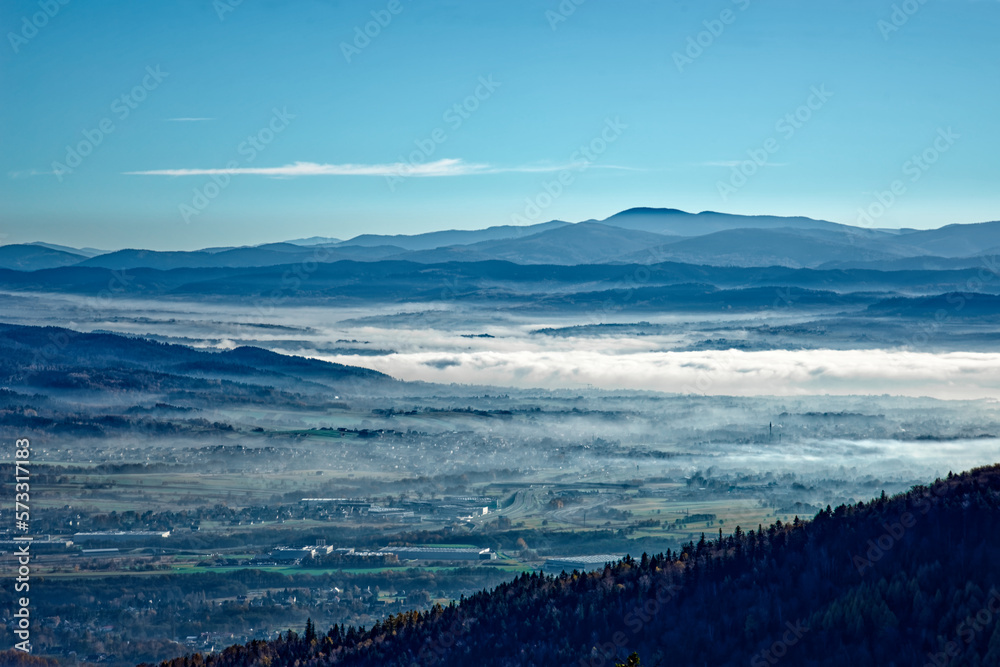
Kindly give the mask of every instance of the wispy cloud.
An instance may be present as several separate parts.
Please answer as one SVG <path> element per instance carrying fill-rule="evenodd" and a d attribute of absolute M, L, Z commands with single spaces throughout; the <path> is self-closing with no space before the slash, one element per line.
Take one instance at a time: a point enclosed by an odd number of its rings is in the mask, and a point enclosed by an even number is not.
<path fill-rule="evenodd" d="M 530 165 L 510 167 L 497 166 L 481 163 L 471 163 L 458 159 L 443 159 L 421 164 L 413 164 L 402 162 L 379 164 L 361 164 L 351 163 L 339 164 L 300 162 L 274 167 L 191 168 L 147 170 L 124 172 L 131 175 L 178 176 L 221 175 L 255 175 L 277 177 L 317 176 L 387 176 L 418 177 L 445 177 L 505 173 L 541 173 L 583 168 L 580 164 L 562 165 Z M 630 168 L 611 165 L 586 165 L 587 168 L 624 169 Z"/>
<path fill-rule="evenodd" d="M 168 118 L 163 120 L 174 122 L 194 122 L 209 121 L 214 120 L 214 118 L 204 117 L 178 117 L 176 118 Z"/>
<path fill-rule="evenodd" d="M 468 163 L 455 159 L 443 159 L 432 162 L 413 165 L 401 162 L 382 164 L 357 164 L 353 163 L 337 164 L 301 162 L 275 167 L 190 168 L 150 170 L 126 172 L 125 174 L 166 176 L 231 175 L 253 175 L 286 177 L 301 176 L 422 176 L 427 177 L 458 176 L 485 172 L 490 169 L 489 165 Z"/>

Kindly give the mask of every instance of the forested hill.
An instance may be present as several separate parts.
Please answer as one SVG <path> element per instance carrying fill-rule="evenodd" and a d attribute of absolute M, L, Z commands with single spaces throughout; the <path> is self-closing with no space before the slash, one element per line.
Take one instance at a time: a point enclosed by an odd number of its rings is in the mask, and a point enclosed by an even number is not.
<path fill-rule="evenodd" d="M 482 592 L 449 607 L 393 617 L 369 629 L 335 627 L 325 634 L 308 627 L 302 635 L 291 633 L 275 642 L 233 647 L 218 655 L 181 658 L 163 664 L 167 667 L 259 665 L 387 665 L 613 665 L 635 651 L 644 665 L 869 665 L 1000 665 L 1000 465 L 968 472 L 895 496 L 821 512 L 812 521 L 781 524 L 688 545 L 679 552 L 626 560 L 589 574 L 525 575 L 490 592 Z"/>

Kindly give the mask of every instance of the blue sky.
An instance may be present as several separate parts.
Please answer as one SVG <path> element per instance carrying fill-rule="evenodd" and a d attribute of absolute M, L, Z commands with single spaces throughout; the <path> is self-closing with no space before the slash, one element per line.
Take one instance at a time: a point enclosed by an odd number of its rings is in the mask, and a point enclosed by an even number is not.
<path fill-rule="evenodd" d="M 248 244 L 317 235 L 348 238 L 362 232 L 398 233 L 604 217 L 634 205 L 807 216 L 856 224 L 860 209 L 877 213 L 862 224 L 881 227 L 922 227 L 1000 219 L 1000 127 L 995 121 L 1000 94 L 1000 3 L 992 0 L 847 0 L 573 1 L 480 2 L 393 0 L 358 1 L 188 0 L 165 2 L 7 0 L 0 7 L 4 38 L 0 48 L 0 243 L 46 241 L 77 246 L 177 249 Z"/>

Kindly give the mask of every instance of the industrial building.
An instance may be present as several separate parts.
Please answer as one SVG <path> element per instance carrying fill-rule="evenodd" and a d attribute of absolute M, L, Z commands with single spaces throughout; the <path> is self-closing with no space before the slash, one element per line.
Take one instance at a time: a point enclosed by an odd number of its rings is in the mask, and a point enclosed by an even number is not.
<path fill-rule="evenodd" d="M 498 500 L 492 497 L 480 496 L 445 496 L 443 500 L 410 500 L 387 506 L 380 505 L 374 500 L 359 498 L 315 497 L 300 498 L 300 503 L 314 519 L 328 520 L 335 518 L 343 518 L 356 521 L 368 521 L 407 524 L 417 524 L 425 520 L 452 521 L 465 521 L 486 515 L 498 507 Z"/>
<path fill-rule="evenodd" d="M 372 503 L 364 499 L 352 498 L 301 498 L 300 503 L 308 507 L 324 507 L 334 509 L 343 509 L 357 511 L 366 511 L 371 507 Z"/>
<path fill-rule="evenodd" d="M 316 554 L 314 549 L 310 548 L 300 548 L 280 547 L 273 550 L 268 554 L 267 559 L 279 563 L 294 563 L 302 561 L 304 559 L 310 559 L 314 558 Z"/>
<path fill-rule="evenodd" d="M 496 553 L 487 548 L 435 547 L 385 547 L 379 552 L 395 554 L 399 560 L 457 561 L 475 561 L 496 559 Z"/>
<path fill-rule="evenodd" d="M 403 508 L 393 507 L 385 507 L 373 505 L 368 510 L 368 518 L 376 521 L 395 522 L 400 522 L 411 519 L 415 516 L 414 512 Z"/>
<path fill-rule="evenodd" d="M 318 546 L 292 547 L 279 547 L 273 550 L 268 554 L 267 559 L 275 562 L 288 563 L 293 563 L 308 560 L 333 553 L 334 549 L 332 546 L 320 545 Z"/>

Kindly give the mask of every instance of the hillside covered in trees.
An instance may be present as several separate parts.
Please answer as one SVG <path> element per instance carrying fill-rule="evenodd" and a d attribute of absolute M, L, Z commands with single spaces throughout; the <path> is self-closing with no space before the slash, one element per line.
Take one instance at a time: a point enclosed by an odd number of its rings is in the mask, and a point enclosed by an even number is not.
<path fill-rule="evenodd" d="M 488 592 L 473 595 L 450 607 L 398 615 L 367 629 L 335 627 L 326 632 L 307 625 L 303 634 L 289 633 L 274 642 L 232 647 L 217 655 L 184 657 L 165 663 L 164 667 L 198 667 L 345 665 L 614 665 L 636 652 L 644 665 L 806 665 L 1000 665 L 1000 499 L 1000 465 L 952 476 L 898 495 L 822 511 L 812 521 L 781 523 L 688 544 L 681 551 L 626 559 L 596 572 L 553 577 L 530 573 Z"/>

